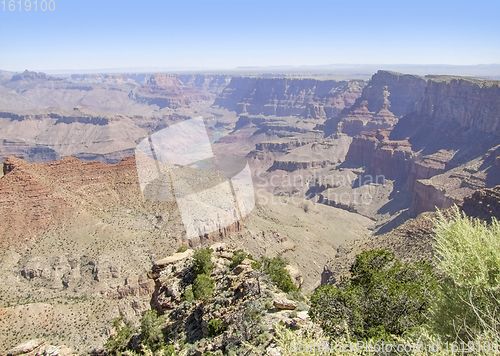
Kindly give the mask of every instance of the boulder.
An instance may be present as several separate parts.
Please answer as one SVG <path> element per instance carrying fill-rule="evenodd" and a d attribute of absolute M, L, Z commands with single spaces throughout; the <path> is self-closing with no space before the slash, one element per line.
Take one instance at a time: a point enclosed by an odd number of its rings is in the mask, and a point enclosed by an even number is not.
<path fill-rule="evenodd" d="M 285 310 L 293 310 L 297 308 L 298 304 L 297 302 L 289 300 L 284 296 L 276 296 L 273 302 L 274 307 L 278 309 Z"/>
<path fill-rule="evenodd" d="M 247 265 L 240 264 L 233 269 L 233 273 L 239 275 L 237 274 L 241 274 L 243 272 L 247 273 L 253 270 L 251 266 Z"/>
<path fill-rule="evenodd" d="M 220 252 L 219 256 L 222 258 L 229 260 L 231 260 L 233 256 L 233 253 L 232 252 L 222 251 L 224 252 Z"/>
<path fill-rule="evenodd" d="M 241 265 L 247 266 L 251 266 L 251 265 L 254 261 L 251 260 L 247 258 L 245 258 L 241 263 Z"/>

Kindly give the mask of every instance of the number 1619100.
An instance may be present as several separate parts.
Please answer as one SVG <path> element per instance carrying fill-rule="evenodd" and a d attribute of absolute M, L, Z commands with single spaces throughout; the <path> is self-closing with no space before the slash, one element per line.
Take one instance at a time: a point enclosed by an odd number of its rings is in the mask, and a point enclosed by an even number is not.
<path fill-rule="evenodd" d="M 2 0 L 0 3 L 2 6 L 3 11 L 32 11 L 30 10 L 39 11 L 37 10 L 44 11 L 55 11 L 55 0 L 33 0 L 35 1 L 28 0 L 22 1 L 24 0 L 15 1 L 17 0 Z"/>

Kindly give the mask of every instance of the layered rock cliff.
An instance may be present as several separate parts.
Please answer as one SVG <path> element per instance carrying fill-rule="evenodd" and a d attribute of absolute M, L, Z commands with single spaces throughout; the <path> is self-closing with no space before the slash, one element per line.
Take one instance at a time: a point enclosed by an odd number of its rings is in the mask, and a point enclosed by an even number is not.
<path fill-rule="evenodd" d="M 324 126 L 325 134 L 330 135 L 340 130 L 344 133 L 354 136 L 363 131 L 369 131 L 373 129 L 381 129 L 390 127 L 396 124 L 397 120 L 401 117 L 413 111 L 416 103 L 422 97 L 426 84 L 426 80 L 418 76 L 391 72 L 387 71 L 378 71 L 371 79 L 364 88 L 361 95 L 352 106 L 343 110 L 338 117 L 325 122 Z"/>
<path fill-rule="evenodd" d="M 225 89 L 214 101 L 214 105 L 236 111 L 238 114 L 245 113 L 256 115 L 260 114 L 282 116 L 302 116 L 314 118 L 330 118 L 335 116 L 343 109 L 352 105 L 359 96 L 364 85 L 363 81 L 343 81 L 285 78 L 266 78 L 234 77 Z"/>
<path fill-rule="evenodd" d="M 363 94 L 351 108 L 344 110 L 338 118 L 325 121 L 324 129 L 344 130 L 351 134 L 385 124 L 387 128 L 358 133 L 352 140 L 343 167 L 359 167 L 368 175 L 382 175 L 395 181 L 396 189 L 413 192 L 413 201 L 409 204 L 411 216 L 417 216 L 420 212 L 449 207 L 456 203 L 460 203 L 475 190 L 499 184 L 498 165 L 500 138 L 498 128 L 500 124 L 499 81 L 470 78 L 460 78 L 441 76 L 431 76 L 424 78 L 400 75 L 395 73 L 379 71 L 363 90 Z M 377 119 L 376 110 L 381 110 L 396 123 L 392 127 L 390 121 Z"/>
<path fill-rule="evenodd" d="M 389 140 L 391 129 L 385 129 L 383 130 L 376 130 L 362 133 L 353 138 L 353 141 L 346 156 L 346 165 L 365 166 L 367 174 L 382 175 L 389 179 L 401 179 L 401 177 L 405 177 L 409 174 L 417 154 L 412 151 L 410 143 L 406 140 Z"/>
<path fill-rule="evenodd" d="M 427 126 L 432 126 L 434 135 L 438 134 L 448 138 L 454 134 L 461 134 L 463 139 L 468 137 L 462 134 L 469 130 L 475 130 L 487 134 L 500 135 L 500 123 L 498 119 L 500 115 L 500 92 L 499 81 L 474 78 L 466 78 L 443 76 L 429 76 L 423 98 L 417 102 L 412 113 L 405 118 L 394 134 L 400 136 L 415 131 L 412 136 L 417 136 L 413 139 L 420 145 L 429 142 L 430 137 L 423 137 L 430 132 L 425 130 Z M 447 131 L 451 128 L 452 132 Z"/>
<path fill-rule="evenodd" d="M 184 85 L 187 86 L 195 87 L 201 90 L 217 94 L 221 93 L 231 80 L 231 76 L 227 75 L 218 75 L 196 74 L 179 74 L 177 76 Z"/>
<path fill-rule="evenodd" d="M 148 105 L 157 105 L 160 109 L 165 108 L 169 108 L 174 109 L 187 106 L 192 102 L 211 100 L 216 96 L 205 92 L 203 92 L 195 87 L 186 87 L 177 76 L 160 74 L 153 74 L 146 84 L 130 92 L 129 97 L 134 100 L 140 103 L 144 103 Z"/>
<path fill-rule="evenodd" d="M 482 189 L 477 191 L 471 196 L 465 198 L 461 208 L 461 210 L 470 216 L 476 217 L 489 222 L 494 218 L 500 221 L 500 186 L 495 186 L 497 187 Z"/>

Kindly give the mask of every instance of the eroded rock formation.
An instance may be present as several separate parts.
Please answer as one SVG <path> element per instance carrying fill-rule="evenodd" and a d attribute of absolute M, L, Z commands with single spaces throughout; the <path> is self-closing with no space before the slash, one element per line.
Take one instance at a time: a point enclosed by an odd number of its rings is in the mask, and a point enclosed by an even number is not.
<path fill-rule="evenodd" d="M 308 79 L 280 78 L 264 78 L 234 77 L 221 94 L 216 98 L 214 105 L 236 111 L 238 114 L 247 113 L 251 115 L 256 115 L 260 114 L 282 116 L 302 116 L 314 118 L 330 118 L 335 116 L 343 109 L 352 105 L 359 96 L 364 85 L 363 81 L 353 81 L 349 82 L 343 81 Z"/>

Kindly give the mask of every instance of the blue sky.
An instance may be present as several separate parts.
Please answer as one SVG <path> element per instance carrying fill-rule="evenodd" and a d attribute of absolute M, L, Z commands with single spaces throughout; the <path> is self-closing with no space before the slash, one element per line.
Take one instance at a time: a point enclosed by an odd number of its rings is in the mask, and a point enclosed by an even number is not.
<path fill-rule="evenodd" d="M 0 2 L 0 69 L 17 71 L 22 70 L 91 69 L 144 67 L 165 68 L 234 68 L 240 66 L 307 65 L 320 65 L 341 63 L 358 64 L 481 64 L 500 63 L 500 0 L 459 1 L 415 0 L 386 1 L 362 0 L 285 1 L 235 0 L 230 1 L 160 0 L 135 1 L 127 0 L 55 0 L 55 11 L 29 11 L 19 11 L 19 4 L 16 0 L 16 11 L 9 12 L 7 0 L 5 12 Z"/>

